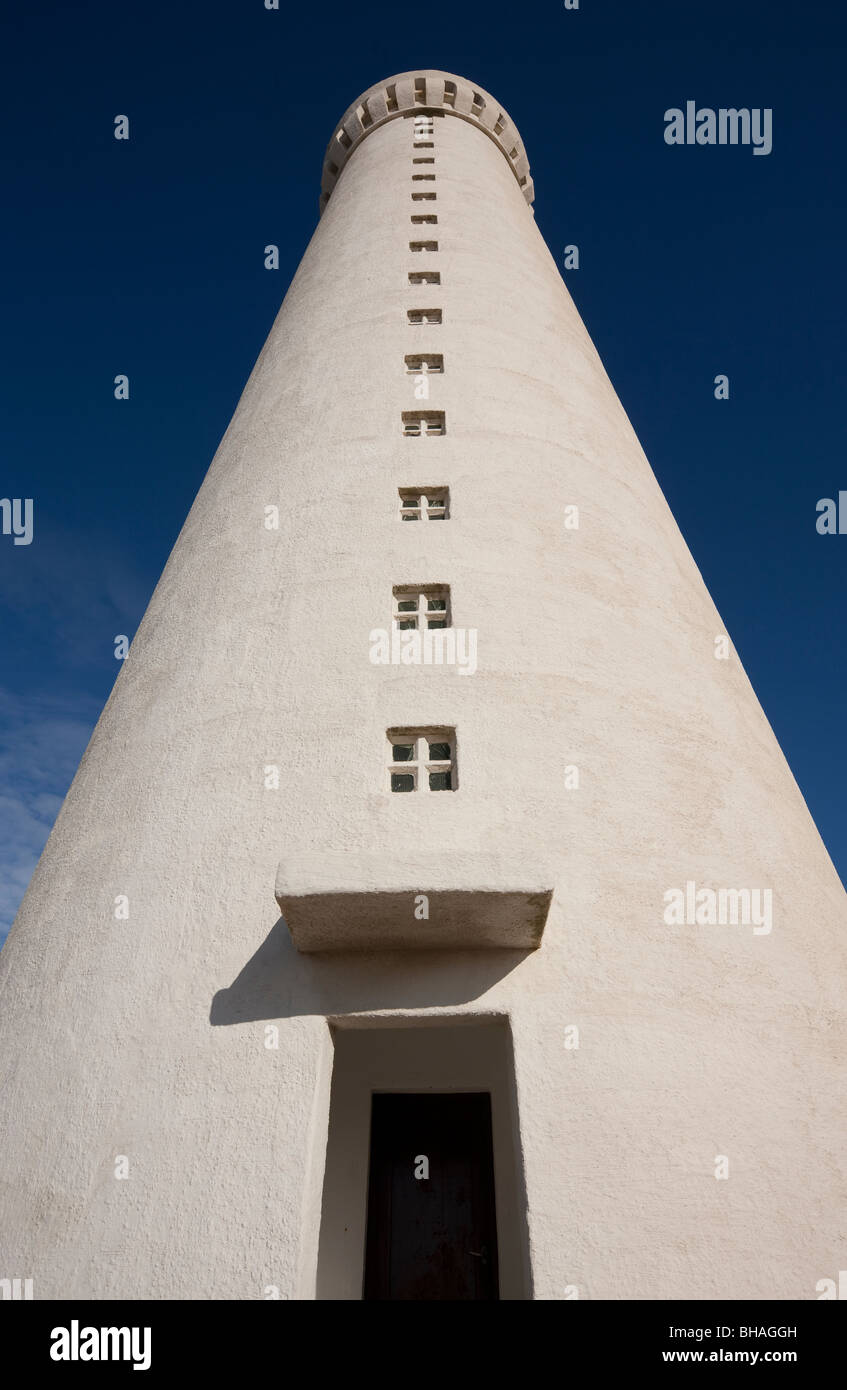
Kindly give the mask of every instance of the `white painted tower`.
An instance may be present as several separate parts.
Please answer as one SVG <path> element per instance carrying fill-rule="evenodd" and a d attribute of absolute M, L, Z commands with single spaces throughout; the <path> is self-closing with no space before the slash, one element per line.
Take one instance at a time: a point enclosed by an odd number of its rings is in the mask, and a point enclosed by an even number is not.
<path fill-rule="evenodd" d="M 844 1266 L 846 896 L 725 630 L 532 216 L 529 165 L 517 130 L 495 98 L 447 73 L 410 72 L 373 87 L 348 112 L 331 140 L 323 175 L 323 215 L 158 585 L 0 956 L 0 1278 L 34 1279 L 34 1297 L 362 1298 L 381 1199 L 371 1095 L 490 1096 L 496 1251 L 451 1250 L 457 1284 L 503 1298 L 816 1298 L 816 1283 Z M 466 661 L 374 664 L 382 628 L 398 649 L 431 629 Z M 749 889 L 760 920 L 666 922 L 668 892 L 743 911 Z"/>

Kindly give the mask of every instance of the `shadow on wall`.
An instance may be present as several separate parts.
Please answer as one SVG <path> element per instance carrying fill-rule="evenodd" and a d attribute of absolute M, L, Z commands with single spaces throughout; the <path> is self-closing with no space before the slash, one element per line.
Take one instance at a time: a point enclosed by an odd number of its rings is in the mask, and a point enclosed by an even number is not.
<path fill-rule="evenodd" d="M 213 1027 L 307 1015 L 336 1015 L 382 1009 L 434 1007 L 466 1003 L 485 994 L 494 984 L 513 971 L 531 951 L 525 950 L 432 951 L 302 954 L 294 946 L 284 919 L 280 917 L 262 944 L 229 987 L 218 991 L 211 1002 L 210 1021 Z"/>

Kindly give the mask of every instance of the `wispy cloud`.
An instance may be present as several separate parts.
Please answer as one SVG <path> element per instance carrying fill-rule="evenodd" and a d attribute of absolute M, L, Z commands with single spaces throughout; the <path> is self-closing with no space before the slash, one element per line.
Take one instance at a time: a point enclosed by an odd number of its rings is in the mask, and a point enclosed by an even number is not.
<path fill-rule="evenodd" d="M 98 703 L 88 696 L 55 696 L 21 697 L 0 689 L 0 944 L 4 941 L 100 711 Z"/>

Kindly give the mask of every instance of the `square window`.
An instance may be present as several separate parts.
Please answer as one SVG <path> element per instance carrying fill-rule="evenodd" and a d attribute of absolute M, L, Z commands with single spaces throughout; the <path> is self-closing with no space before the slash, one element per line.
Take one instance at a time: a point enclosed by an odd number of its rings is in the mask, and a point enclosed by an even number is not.
<path fill-rule="evenodd" d="M 414 487 L 398 488 L 400 503 L 400 514 L 402 520 L 445 520 L 449 514 L 449 489 L 445 487 L 430 488 Z"/>
<path fill-rule="evenodd" d="M 456 790 L 455 729 L 421 727 L 417 729 L 391 729 L 387 731 L 389 754 L 388 785 L 391 792 L 412 792 L 423 793 Z M 423 749 L 428 749 L 429 757 L 423 762 Z M 433 749 L 440 755 L 435 757 Z"/>
<path fill-rule="evenodd" d="M 410 375 L 431 374 L 443 374 L 444 368 L 444 359 L 442 354 L 427 353 L 429 354 L 410 354 L 405 356 L 406 373 Z"/>
<path fill-rule="evenodd" d="M 393 587 L 393 618 L 395 626 L 400 630 L 419 629 L 443 629 L 451 626 L 449 603 L 450 586 L 438 584 L 422 585 L 398 585 Z"/>
<path fill-rule="evenodd" d="M 414 437 L 427 436 L 442 436 L 446 434 L 446 420 L 444 411 L 406 411 L 401 413 L 402 432 L 404 436 Z"/>

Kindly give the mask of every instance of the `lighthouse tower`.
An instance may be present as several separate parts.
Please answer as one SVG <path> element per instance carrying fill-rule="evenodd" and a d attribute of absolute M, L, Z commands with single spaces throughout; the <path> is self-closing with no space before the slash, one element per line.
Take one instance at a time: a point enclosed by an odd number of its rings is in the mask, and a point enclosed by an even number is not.
<path fill-rule="evenodd" d="M 847 936 L 846 895 L 711 599 L 532 216 L 533 186 L 520 134 L 496 98 L 457 75 L 416 70 L 374 85 L 350 107 L 333 134 L 324 163 L 320 221 L 162 576 L 52 832 L 0 961 L 0 1277 L 33 1281 L 34 1298 L 245 1299 L 808 1298 L 844 1264 L 842 1082 Z"/>

